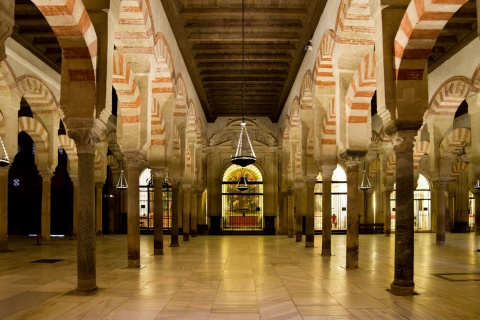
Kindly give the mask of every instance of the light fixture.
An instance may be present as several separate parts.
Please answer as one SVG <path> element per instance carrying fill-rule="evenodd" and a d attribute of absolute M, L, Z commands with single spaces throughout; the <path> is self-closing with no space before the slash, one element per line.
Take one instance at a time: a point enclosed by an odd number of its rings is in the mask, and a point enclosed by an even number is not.
<path fill-rule="evenodd" d="M 241 129 L 235 155 L 231 157 L 231 162 L 242 167 L 245 167 L 256 162 L 256 156 L 252 146 L 252 144 L 246 128 L 245 115 L 245 105 L 244 101 L 245 89 L 245 47 L 245 34 L 244 27 L 245 29 L 244 6 L 244 0 L 242 0 L 242 116 Z"/>
<path fill-rule="evenodd" d="M 1 150 L 0 151 L 0 167 L 4 167 L 9 165 L 10 161 L 9 160 L 8 155 L 3 142 L 2 138 L 0 137 Z"/>
<path fill-rule="evenodd" d="M 123 164 L 123 159 L 122 157 L 121 164 L 121 169 L 119 179 L 116 186 L 116 189 L 120 190 L 124 190 L 128 188 L 128 185 L 125 174 L 124 175 Z"/>
<path fill-rule="evenodd" d="M 371 187 L 371 185 L 368 176 L 366 172 L 366 170 L 364 170 L 361 185 L 359 187 L 360 190 L 364 190 L 365 191 L 370 189 Z"/>
<path fill-rule="evenodd" d="M 249 186 L 248 185 L 247 175 L 245 175 L 244 170 L 244 168 L 242 168 L 241 173 L 241 175 L 239 179 L 237 184 L 237 188 L 239 191 L 243 191 L 248 190 Z"/>
<path fill-rule="evenodd" d="M 476 183 L 473 188 L 477 190 L 480 190 L 480 180 L 478 179 L 477 178 Z"/>

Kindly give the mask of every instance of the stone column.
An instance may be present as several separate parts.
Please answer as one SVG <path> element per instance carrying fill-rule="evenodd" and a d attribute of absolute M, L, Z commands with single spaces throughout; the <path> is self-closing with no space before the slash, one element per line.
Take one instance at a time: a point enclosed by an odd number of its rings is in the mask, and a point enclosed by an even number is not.
<path fill-rule="evenodd" d="M 294 220 L 295 214 L 294 209 L 295 211 L 294 197 L 293 188 L 289 187 L 288 190 L 288 201 L 287 199 L 288 205 L 287 213 L 288 215 L 288 238 L 293 238 L 294 236 L 295 218 Z"/>
<path fill-rule="evenodd" d="M 183 235 L 183 241 L 189 241 L 190 218 L 191 212 L 190 213 L 191 207 L 191 202 L 190 204 L 191 196 L 191 185 L 189 184 L 184 184 L 183 186 L 182 184 L 183 190 L 183 221 L 182 225 Z"/>
<path fill-rule="evenodd" d="M 205 205 L 203 201 L 203 192 L 202 190 L 198 190 L 196 194 L 197 196 L 197 225 L 201 224 L 204 225 L 205 223 Z M 198 232 L 196 229 L 195 232 L 196 236 L 198 233 Z"/>
<path fill-rule="evenodd" d="M 307 200 L 306 227 L 306 247 L 314 247 L 314 229 L 315 225 L 314 208 L 314 196 L 315 198 L 314 190 L 316 182 L 316 177 L 310 177 L 306 179 Z"/>
<path fill-rule="evenodd" d="M 294 186 L 295 188 L 295 193 L 294 197 L 295 205 L 294 209 L 295 215 L 295 234 L 296 242 L 301 242 L 302 240 L 302 225 L 303 205 L 304 201 L 303 198 L 303 194 L 304 182 L 295 182 Z"/>
<path fill-rule="evenodd" d="M 474 215 L 475 213 L 475 235 L 480 235 L 480 191 L 475 190 L 473 193 L 474 194 L 475 202 Z"/>
<path fill-rule="evenodd" d="M 44 171 L 40 173 L 42 180 L 42 201 L 41 224 L 41 242 L 44 244 L 49 243 L 50 239 L 51 221 L 51 181 L 53 174 L 48 171 Z"/>
<path fill-rule="evenodd" d="M 154 240 L 154 255 L 163 255 L 164 253 L 163 228 L 164 230 L 163 223 L 164 218 L 163 207 L 163 183 L 165 179 L 166 173 L 165 168 L 161 168 L 151 167 L 151 171 L 154 181 Z"/>
<path fill-rule="evenodd" d="M 96 196 L 95 206 L 96 226 L 96 234 L 97 236 L 101 236 L 103 232 L 103 221 L 102 217 L 103 207 L 103 202 L 102 193 L 103 183 L 96 182 L 98 183 L 95 184 Z"/>
<path fill-rule="evenodd" d="M 195 188 L 193 188 L 192 187 L 190 200 L 191 204 L 191 214 L 190 231 L 191 237 L 195 238 L 197 235 L 197 223 L 198 225 L 197 218 L 197 209 L 198 211 L 197 204 L 198 206 L 197 199 L 197 192 Z"/>
<path fill-rule="evenodd" d="M 71 232 L 73 238 L 76 238 L 78 234 L 78 205 L 79 207 L 78 201 L 79 195 L 78 176 L 71 176 L 71 178 L 73 186 L 73 223 Z"/>
<path fill-rule="evenodd" d="M 128 191 L 127 208 L 127 248 L 128 268 L 140 268 L 140 226 L 139 197 L 139 180 L 140 170 L 143 163 L 143 160 L 139 154 L 133 151 L 124 153 L 126 161 L 126 173 L 128 186 L 127 193 Z"/>
<path fill-rule="evenodd" d="M 391 284 L 390 293 L 397 295 L 414 295 L 414 283 L 413 279 L 414 271 L 414 204 L 413 206 L 414 186 L 413 155 L 414 138 L 418 132 L 414 130 L 407 130 L 403 131 L 398 131 L 393 138 L 394 145 L 394 149 L 396 156 L 396 219 L 395 242 L 394 275 L 394 280 Z"/>
<path fill-rule="evenodd" d="M 375 190 L 373 186 L 371 186 L 373 187 L 365 192 L 365 196 L 366 196 L 364 200 L 367 201 L 366 206 L 366 211 L 364 221 L 367 223 L 374 223 L 374 218 L 375 214 L 374 209 L 373 203 L 374 205 L 374 196 Z"/>
<path fill-rule="evenodd" d="M 391 234 L 391 194 L 394 190 L 393 187 L 384 187 L 383 191 L 384 193 L 384 201 L 385 215 L 384 230 L 385 236 L 390 236 Z"/>
<path fill-rule="evenodd" d="M 436 244 L 441 245 L 445 245 L 446 218 L 446 199 L 445 194 L 447 186 L 449 182 L 448 180 L 433 180 L 433 186 L 435 189 L 437 204 L 436 230 Z"/>
<path fill-rule="evenodd" d="M 321 256 L 331 256 L 331 245 L 332 223 L 332 215 L 331 208 L 332 210 L 331 193 L 332 177 L 335 166 L 325 166 L 327 165 L 321 167 L 322 183 L 322 249 Z"/>
<path fill-rule="evenodd" d="M 346 258 L 346 269 L 358 269 L 359 244 L 359 191 L 358 187 L 359 173 L 359 166 L 362 162 L 362 158 L 365 156 L 365 152 L 353 152 L 347 151 L 347 157 L 346 161 L 347 171 L 347 235 Z"/>
<path fill-rule="evenodd" d="M 180 186 L 179 182 L 171 181 L 172 189 L 172 217 L 171 236 L 171 240 L 170 247 L 179 247 L 179 243 L 178 239 L 179 233 L 178 226 L 179 212 L 178 214 L 179 198 L 179 190 Z"/>
<path fill-rule="evenodd" d="M 8 174 L 10 166 L 5 166 L 7 167 L 0 168 L 0 191 L 0 208 L 0 252 L 4 252 L 9 251 L 8 246 Z"/>
<path fill-rule="evenodd" d="M 95 146 L 99 139 L 99 134 L 91 128 L 78 128 L 71 127 L 69 130 L 69 135 L 76 143 L 78 158 L 78 200 L 77 204 L 78 208 L 77 221 L 77 285 L 76 292 L 80 294 L 89 294 L 97 291 L 96 278 L 96 247 L 95 224 L 95 191 L 94 170 Z"/>

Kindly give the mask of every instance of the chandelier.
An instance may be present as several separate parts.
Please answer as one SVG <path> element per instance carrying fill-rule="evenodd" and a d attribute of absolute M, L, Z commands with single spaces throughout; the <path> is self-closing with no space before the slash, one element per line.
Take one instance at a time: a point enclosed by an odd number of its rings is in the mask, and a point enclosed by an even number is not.
<path fill-rule="evenodd" d="M 370 189 L 371 188 L 371 184 L 369 180 L 368 176 L 366 172 L 366 170 L 364 170 L 361 185 L 359 187 L 360 190 L 364 190 L 365 191 Z"/>
<path fill-rule="evenodd" d="M 0 167 L 4 167 L 9 165 L 10 162 L 8 156 L 6 149 L 3 142 L 2 138 L 0 136 L 0 142 L 1 146 L 0 151 Z"/>
<path fill-rule="evenodd" d="M 128 188 L 128 184 L 127 181 L 123 168 L 123 157 L 122 155 L 121 165 L 121 169 L 119 179 L 116 186 L 116 189 L 120 190 L 124 190 Z"/>
<path fill-rule="evenodd" d="M 242 167 L 245 167 L 256 162 L 256 158 L 255 153 L 253 149 L 251 141 L 246 128 L 245 115 L 245 105 L 244 101 L 245 89 L 245 33 L 244 3 L 244 0 L 242 0 L 242 116 L 241 129 L 235 155 L 231 157 L 231 162 Z M 242 178 L 246 179 L 242 174 Z"/>

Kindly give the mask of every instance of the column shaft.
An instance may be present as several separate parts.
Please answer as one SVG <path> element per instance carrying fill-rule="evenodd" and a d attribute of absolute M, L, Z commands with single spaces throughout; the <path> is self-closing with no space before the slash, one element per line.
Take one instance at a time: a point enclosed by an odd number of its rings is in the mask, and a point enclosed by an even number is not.
<path fill-rule="evenodd" d="M 183 234 L 183 241 L 189 241 L 189 235 L 191 211 L 191 202 L 190 204 L 191 196 L 191 186 L 189 185 L 184 185 L 183 188 L 183 222 L 182 226 Z"/>
<path fill-rule="evenodd" d="M 474 193 L 475 201 L 475 213 L 475 233 L 476 235 L 480 235 L 480 192 L 478 191 Z"/>
<path fill-rule="evenodd" d="M 179 247 L 179 243 L 178 239 L 179 233 L 178 226 L 179 214 L 178 210 L 179 204 L 179 184 L 177 183 L 172 183 L 172 217 L 171 236 L 171 240 L 170 247 Z"/>
<path fill-rule="evenodd" d="M 0 190 L 2 190 L 0 193 L 0 252 L 9 250 L 8 247 L 8 170 L 9 166 L 4 168 L 0 168 Z"/>
<path fill-rule="evenodd" d="M 436 193 L 437 207 L 436 230 L 436 243 L 440 245 L 445 245 L 446 217 L 446 198 L 445 193 L 448 181 L 434 181 L 434 185 Z"/>
<path fill-rule="evenodd" d="M 346 269 L 358 269 L 359 242 L 358 238 L 359 236 L 359 198 L 358 192 L 359 162 L 352 160 L 351 163 L 347 163 L 347 229 L 346 263 Z"/>
<path fill-rule="evenodd" d="M 414 284 L 413 280 L 414 270 L 414 207 L 413 203 L 414 187 L 413 154 L 413 139 L 417 132 L 413 131 L 397 132 L 398 136 L 396 140 L 394 149 L 396 154 L 396 216 L 395 241 L 394 280 L 391 285 L 390 292 L 396 295 L 414 295 Z"/>
<path fill-rule="evenodd" d="M 331 246 L 332 224 L 332 214 L 331 207 L 332 209 L 331 195 L 332 175 L 324 174 L 324 171 L 322 171 L 322 250 L 321 255 L 326 256 L 331 256 Z M 338 217 L 335 221 L 336 224 Z"/>
<path fill-rule="evenodd" d="M 197 194 L 196 190 L 192 190 L 190 199 L 191 205 L 191 216 L 190 229 L 190 233 L 192 237 L 196 237 L 197 235 L 197 223 L 198 225 L 197 218 L 197 209 L 198 211 L 197 204 Z"/>
<path fill-rule="evenodd" d="M 164 214 L 163 209 L 163 180 L 161 176 L 154 173 L 154 255 L 164 255 L 163 227 Z"/>
<path fill-rule="evenodd" d="M 140 268 L 140 226 L 139 197 L 139 177 L 140 169 L 138 164 L 134 161 L 127 161 L 128 202 L 127 207 L 127 246 L 128 268 Z"/>
<path fill-rule="evenodd" d="M 288 238 L 293 238 L 294 236 L 294 232 L 295 222 L 294 218 L 295 214 L 294 210 L 295 210 L 294 198 L 293 191 L 289 191 L 288 196 Z"/>
<path fill-rule="evenodd" d="M 95 209 L 96 223 L 96 234 L 98 235 L 102 235 L 103 231 L 103 222 L 102 215 L 103 207 L 102 200 L 103 202 L 102 192 L 103 184 L 101 183 L 96 183 L 95 187 L 96 193 Z"/>
<path fill-rule="evenodd" d="M 315 227 L 314 214 L 314 190 L 316 179 L 314 178 L 312 179 L 307 179 L 306 183 L 307 195 L 307 202 L 306 225 L 306 247 L 314 247 L 314 231 Z"/>
<path fill-rule="evenodd" d="M 42 201 L 41 224 L 41 239 L 42 243 L 47 243 L 50 241 L 51 219 L 51 173 L 42 173 Z"/>
<path fill-rule="evenodd" d="M 296 187 L 295 190 L 295 210 L 294 208 L 295 214 L 295 234 L 296 242 L 301 242 L 302 240 L 302 233 L 303 211 L 303 188 L 299 187 Z"/>
<path fill-rule="evenodd" d="M 385 214 L 384 230 L 385 236 L 390 236 L 391 234 L 391 193 L 393 192 L 393 188 L 391 187 L 389 188 L 385 188 L 384 193 L 384 205 L 385 211 L 384 216 Z"/>

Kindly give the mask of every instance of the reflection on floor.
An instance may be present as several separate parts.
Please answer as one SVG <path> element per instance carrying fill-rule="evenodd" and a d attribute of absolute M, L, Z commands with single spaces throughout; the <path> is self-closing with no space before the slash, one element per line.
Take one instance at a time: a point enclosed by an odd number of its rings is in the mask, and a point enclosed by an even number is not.
<path fill-rule="evenodd" d="M 480 246 L 480 237 L 473 234 L 447 234 L 446 246 L 435 246 L 435 234 L 415 234 L 415 278 L 417 295 L 410 297 L 393 296 L 387 290 L 393 278 L 394 236 L 372 235 L 360 235 L 360 269 L 345 270 L 345 235 L 332 236 L 332 251 L 335 256 L 327 257 L 320 256 L 321 235 L 315 237 L 316 248 L 306 248 L 304 244 L 283 236 L 200 236 L 180 243 L 180 247 L 169 248 L 169 236 L 165 236 L 165 256 L 153 256 L 153 235 L 141 235 L 141 269 L 127 269 L 126 235 L 105 235 L 97 238 L 97 283 L 100 289 L 97 294 L 90 296 L 77 296 L 70 293 L 76 286 L 76 240 L 53 239 L 49 245 L 36 245 L 33 238 L 9 237 L 9 246 L 12 251 L 0 253 L 0 319 L 242 319 L 476 319 L 480 319 L 480 253 L 476 251 Z M 49 263 L 40 263 L 43 258 Z"/>

